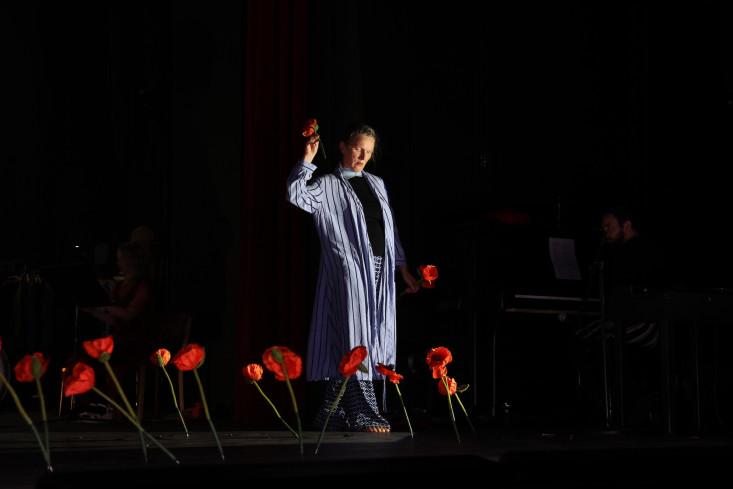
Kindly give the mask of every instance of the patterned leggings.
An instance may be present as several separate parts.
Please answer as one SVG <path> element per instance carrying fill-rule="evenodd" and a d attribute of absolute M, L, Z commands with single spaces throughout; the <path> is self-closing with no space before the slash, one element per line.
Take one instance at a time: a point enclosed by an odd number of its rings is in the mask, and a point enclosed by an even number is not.
<path fill-rule="evenodd" d="M 350 378 L 341 397 L 329 417 L 326 431 L 348 431 L 359 432 L 371 427 L 378 427 L 390 429 L 390 424 L 379 412 L 372 381 L 360 381 Z M 339 379 L 332 379 L 327 382 L 325 395 L 316 415 L 315 424 L 316 429 L 323 429 L 328 414 L 338 397 L 343 381 Z"/>

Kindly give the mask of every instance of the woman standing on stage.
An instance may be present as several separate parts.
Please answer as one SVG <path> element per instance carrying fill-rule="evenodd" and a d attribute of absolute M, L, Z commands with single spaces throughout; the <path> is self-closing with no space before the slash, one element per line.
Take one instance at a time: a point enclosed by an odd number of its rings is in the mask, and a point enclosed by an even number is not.
<path fill-rule="evenodd" d="M 306 142 L 303 156 L 287 179 L 287 198 L 289 202 L 311 214 L 319 237 L 321 252 L 316 294 L 309 332 L 306 372 L 307 381 L 327 380 L 325 397 L 316 414 L 315 427 L 322 428 L 330 410 L 340 391 L 343 377 L 339 370 L 340 359 L 354 347 L 365 346 L 369 355 L 364 362 L 368 373 L 357 372 L 347 384 L 345 392 L 329 418 L 326 429 L 375 432 L 390 432 L 390 424 L 379 412 L 372 381 L 382 377 L 376 372 L 376 364 L 396 364 L 396 270 L 400 272 L 409 293 L 417 292 L 416 280 L 409 271 L 395 224 L 393 212 L 383 179 L 362 170 L 373 156 L 378 143 L 377 133 L 368 125 L 358 124 L 348 129 L 339 143 L 341 162 L 332 172 L 310 181 L 316 166 L 312 164 L 320 143 L 318 134 L 314 134 Z"/>

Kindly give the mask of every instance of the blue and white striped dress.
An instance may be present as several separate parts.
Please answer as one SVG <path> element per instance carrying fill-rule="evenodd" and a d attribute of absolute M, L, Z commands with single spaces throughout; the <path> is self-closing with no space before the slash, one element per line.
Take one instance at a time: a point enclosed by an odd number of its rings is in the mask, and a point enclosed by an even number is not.
<path fill-rule="evenodd" d="M 337 168 L 334 173 L 321 176 L 309 182 L 316 166 L 301 159 L 290 174 L 287 181 L 287 198 L 289 202 L 313 215 L 321 247 L 321 255 L 314 307 L 310 325 L 306 363 L 306 380 L 343 379 L 338 367 L 343 356 L 356 346 L 366 346 L 369 357 L 364 361 L 369 373 L 356 372 L 356 380 L 375 380 L 382 377 L 376 371 L 376 363 L 396 364 L 396 308 L 395 267 L 407 264 L 397 231 L 393 213 L 383 180 L 366 172 L 361 172 L 382 207 L 385 238 L 385 250 L 379 287 L 375 282 L 374 258 L 368 238 L 366 221 L 360 200 Z"/>

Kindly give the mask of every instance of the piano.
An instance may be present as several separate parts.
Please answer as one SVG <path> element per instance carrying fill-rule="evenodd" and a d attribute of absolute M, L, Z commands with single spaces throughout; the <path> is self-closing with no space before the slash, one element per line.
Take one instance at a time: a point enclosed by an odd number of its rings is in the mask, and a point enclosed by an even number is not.
<path fill-rule="evenodd" d="M 574 231 L 543 227 L 530 222 L 507 222 L 493 221 L 484 228 L 478 240 L 478 293 L 483 299 L 483 307 L 479 308 L 478 321 L 484 329 L 478 337 L 491 351 L 491 376 L 483 382 L 490 384 L 491 394 L 482 398 L 490 401 L 491 416 L 511 415 L 512 404 L 521 413 L 523 409 L 536 409 L 552 395 L 560 403 L 571 403 L 577 377 L 568 351 L 568 339 L 578 325 L 596 320 L 601 312 L 598 279 L 592 267 L 601 235 L 600 231 L 586 230 Z M 488 369 L 482 369 L 480 360 L 474 385 L 481 383 Z M 553 409 L 545 409 L 546 415 Z"/>
<path fill-rule="evenodd" d="M 486 270 L 487 284 L 486 296 L 493 302 L 488 306 L 496 312 L 507 313 L 599 315 L 600 310 L 598 276 L 593 269 L 593 253 L 600 233 L 594 233 L 590 230 L 569 232 L 556 229 L 546 229 L 532 225 L 502 225 L 498 222 L 488 230 L 483 241 L 486 245 L 480 270 Z"/>

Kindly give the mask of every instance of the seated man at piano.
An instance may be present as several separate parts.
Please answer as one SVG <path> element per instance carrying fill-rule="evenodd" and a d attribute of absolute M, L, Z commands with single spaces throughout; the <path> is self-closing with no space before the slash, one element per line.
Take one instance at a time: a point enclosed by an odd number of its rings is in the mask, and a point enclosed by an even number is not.
<path fill-rule="evenodd" d="M 600 261 L 595 266 L 600 269 L 605 295 L 643 292 L 647 290 L 661 289 L 669 287 L 669 279 L 662 253 L 650 239 L 640 231 L 638 214 L 629 208 L 619 206 L 608 209 L 602 216 L 601 223 L 604 239 L 601 244 L 598 255 Z M 655 347 L 659 338 L 659 330 L 653 322 L 642 322 L 626 327 L 626 342 L 644 347 Z M 578 331 L 586 340 L 599 334 L 599 323 L 596 321 Z M 607 329 L 613 326 L 607 323 Z"/>
<path fill-rule="evenodd" d="M 617 294 L 630 294 L 666 288 L 670 282 L 662 253 L 648 237 L 642 233 L 638 214 L 626 207 L 613 207 L 604 212 L 601 219 L 601 226 L 604 236 L 598 251 L 596 267 L 598 275 L 603 281 L 603 294 L 607 296 Z M 636 413 L 636 420 L 649 419 L 652 415 L 659 384 L 658 365 L 660 328 L 655 322 L 640 320 L 623 323 L 624 342 L 627 359 L 624 391 L 626 397 L 634 407 L 627 417 L 633 425 Z M 580 365 L 581 389 L 597 403 L 603 380 L 603 371 L 599 364 L 602 352 L 598 351 L 601 343 L 602 322 L 605 322 L 606 340 L 610 342 L 607 352 L 614 351 L 612 344 L 615 340 L 616 326 L 613 321 L 603 318 L 580 327 L 576 332 L 581 344 L 578 353 L 581 358 Z M 607 364 L 607 372 L 613 371 Z"/>

